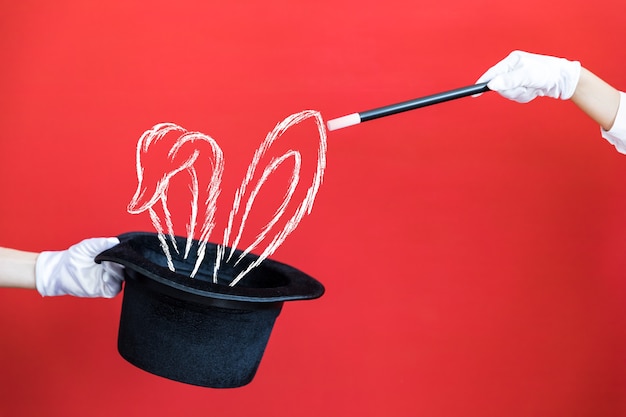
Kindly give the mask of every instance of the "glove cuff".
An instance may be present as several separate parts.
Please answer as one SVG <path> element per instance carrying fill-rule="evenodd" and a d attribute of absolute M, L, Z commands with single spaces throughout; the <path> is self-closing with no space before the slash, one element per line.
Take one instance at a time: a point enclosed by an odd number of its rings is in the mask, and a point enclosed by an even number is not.
<path fill-rule="evenodd" d="M 563 65 L 561 66 L 560 73 L 561 85 L 559 98 L 563 100 L 569 100 L 573 95 L 575 91 L 579 81 L 581 72 L 581 63 L 578 61 L 570 61 L 563 58 Z"/>
<path fill-rule="evenodd" d="M 37 291 L 43 296 L 56 296 L 65 294 L 54 282 L 59 282 L 52 278 L 58 273 L 56 266 L 60 264 L 61 259 L 64 255 L 64 251 L 44 251 L 46 252 L 41 252 L 37 258 L 35 268 L 35 279 Z"/>

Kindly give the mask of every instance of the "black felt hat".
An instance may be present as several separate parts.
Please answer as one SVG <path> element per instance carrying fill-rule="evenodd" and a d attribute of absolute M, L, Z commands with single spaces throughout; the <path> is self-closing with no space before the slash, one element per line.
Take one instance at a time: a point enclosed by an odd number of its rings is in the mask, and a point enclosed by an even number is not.
<path fill-rule="evenodd" d="M 169 270 L 157 233 L 133 232 L 119 236 L 120 244 L 98 255 L 95 262 L 108 261 L 119 263 L 125 267 L 125 283 L 118 339 L 118 349 L 121 356 L 134 365 L 146 371 L 172 380 L 205 387 L 228 388 L 243 386 L 253 379 L 262 357 L 275 321 L 285 301 L 320 298 L 324 291 L 322 284 L 304 273 L 288 265 L 267 259 L 251 271 L 235 286 L 228 285 L 239 271 L 236 267 L 220 268 L 217 284 L 212 282 L 217 245 L 208 243 L 205 260 L 194 278 L 189 277 L 196 259 L 173 259 L 176 272 Z M 185 238 L 175 237 L 181 247 L 185 245 Z M 257 258 L 250 253 L 246 258 L 249 262 Z"/>

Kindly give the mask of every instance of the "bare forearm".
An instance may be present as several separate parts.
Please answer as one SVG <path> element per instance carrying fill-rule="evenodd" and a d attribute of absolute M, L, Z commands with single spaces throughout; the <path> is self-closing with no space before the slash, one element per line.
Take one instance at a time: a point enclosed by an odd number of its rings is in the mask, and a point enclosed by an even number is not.
<path fill-rule="evenodd" d="M 0 287 L 8 287 L 34 289 L 36 288 L 35 275 L 35 267 L 38 253 L 21 251 L 7 248 L 0 248 Z"/>
<path fill-rule="evenodd" d="M 605 130 L 610 130 L 614 123 L 619 106 L 620 98 L 619 91 L 586 69 L 582 67 L 580 77 L 574 93 L 571 99 L 578 107 L 601 126 Z"/>

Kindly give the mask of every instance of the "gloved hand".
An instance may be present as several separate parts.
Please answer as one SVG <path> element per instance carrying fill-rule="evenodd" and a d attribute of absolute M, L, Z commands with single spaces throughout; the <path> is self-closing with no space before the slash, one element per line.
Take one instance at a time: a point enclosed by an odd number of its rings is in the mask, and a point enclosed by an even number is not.
<path fill-rule="evenodd" d="M 119 243 L 118 238 L 91 238 L 74 245 L 65 251 L 43 252 L 38 256 L 35 269 L 36 285 L 38 292 L 43 296 L 70 295 L 81 297 L 100 297 L 111 298 L 118 294 L 121 290 L 123 278 L 123 266 L 106 261 L 98 265 L 94 260 L 95 256 Z"/>
<path fill-rule="evenodd" d="M 566 100 L 571 98 L 577 86 L 581 70 L 581 64 L 577 61 L 571 61 L 561 58 L 534 54 L 521 51 L 513 51 L 511 54 L 491 68 L 478 79 L 477 83 L 488 82 L 488 86 L 492 91 L 496 91 L 504 97 L 525 104 L 538 96 L 546 96 Z"/>

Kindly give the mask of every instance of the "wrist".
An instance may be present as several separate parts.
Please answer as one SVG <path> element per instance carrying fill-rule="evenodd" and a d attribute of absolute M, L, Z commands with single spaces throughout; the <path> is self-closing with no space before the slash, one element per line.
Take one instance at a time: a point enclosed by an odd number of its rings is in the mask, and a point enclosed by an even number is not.
<path fill-rule="evenodd" d="M 580 78 L 575 91 L 572 97 L 572 101 L 585 113 L 600 125 L 606 131 L 611 130 L 615 121 L 620 104 L 620 95 L 619 91 L 608 84 L 594 74 L 582 67 Z"/>
<path fill-rule="evenodd" d="M 35 276 L 35 265 L 39 254 L 34 252 L 29 252 L 6 248 L 0 248 L 0 286 L 4 287 L 36 289 Z"/>

